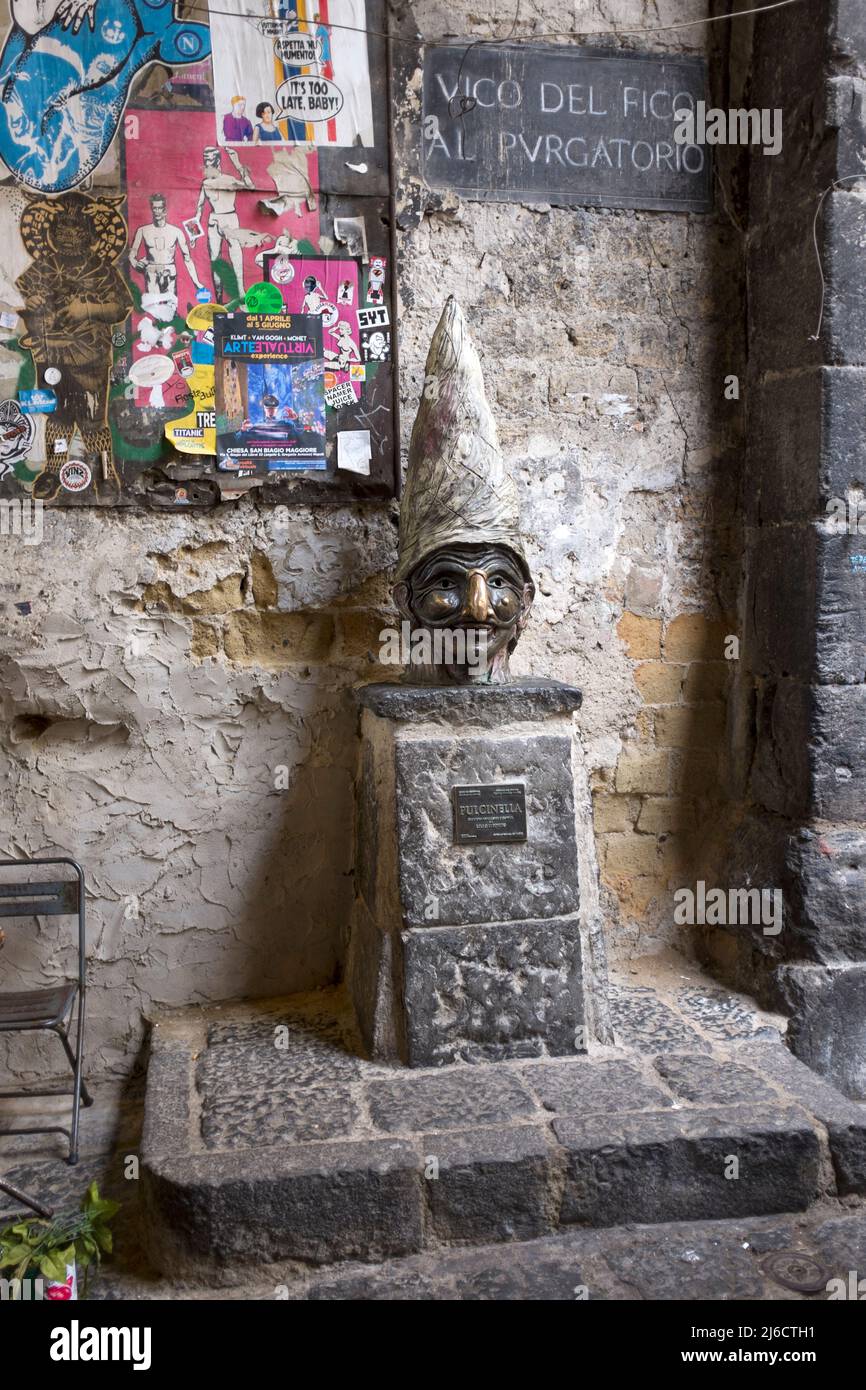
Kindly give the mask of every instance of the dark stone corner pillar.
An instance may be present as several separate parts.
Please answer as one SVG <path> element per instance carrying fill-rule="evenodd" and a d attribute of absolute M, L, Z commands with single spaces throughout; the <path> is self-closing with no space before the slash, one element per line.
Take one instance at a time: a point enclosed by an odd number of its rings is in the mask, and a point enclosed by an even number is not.
<path fill-rule="evenodd" d="M 589 796 L 574 720 L 581 692 L 554 681 L 524 681 L 504 686 L 445 688 L 380 683 L 359 689 L 362 718 L 356 857 L 356 887 L 347 976 L 361 1032 L 371 1056 L 420 1066 L 585 1052 L 591 1038 L 608 1038 L 606 980 Z M 454 843 L 452 793 L 454 786 L 514 784 L 525 786 L 527 837 L 523 842 L 464 845 Z"/>
<path fill-rule="evenodd" d="M 866 7 L 861 0 L 818 0 L 757 17 L 744 105 L 783 112 L 783 150 L 776 157 L 748 151 L 748 377 L 745 394 L 748 442 L 745 475 L 746 554 L 741 693 L 752 726 L 745 789 L 753 817 L 740 863 L 760 866 L 784 895 L 784 926 L 776 938 L 754 933 L 738 947 L 790 1017 L 788 1040 L 799 1057 L 855 1097 L 866 1097 L 866 250 Z M 820 266 L 813 241 L 813 221 L 823 195 L 817 226 Z"/>

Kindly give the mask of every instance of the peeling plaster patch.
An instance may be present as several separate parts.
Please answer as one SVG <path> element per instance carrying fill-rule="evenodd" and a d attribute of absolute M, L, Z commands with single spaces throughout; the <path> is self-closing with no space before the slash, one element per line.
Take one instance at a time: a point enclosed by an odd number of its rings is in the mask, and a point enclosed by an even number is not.
<path fill-rule="evenodd" d="M 353 559 L 332 573 L 333 547 L 316 542 L 330 524 L 298 508 L 274 547 L 272 516 L 242 502 L 229 518 L 124 514 L 118 521 L 90 511 L 50 515 L 40 556 L 16 555 L 21 585 L 44 595 L 41 618 L 5 628 L 0 670 L 2 696 L 0 813 L 8 830 L 0 854 L 72 854 L 87 871 L 90 968 L 88 1047 L 92 1070 L 129 1069 L 138 1054 L 144 1015 L 157 1002 L 208 1001 L 317 987 L 335 979 L 350 902 L 356 712 L 348 687 L 363 677 L 360 667 L 326 667 L 337 627 L 332 614 L 263 611 L 254 604 L 268 601 L 287 546 L 308 546 L 319 571 L 316 583 L 350 604 L 368 580 L 374 588 L 393 561 L 394 530 L 386 507 L 329 516 Z M 46 983 L 47 968 L 67 967 L 56 918 L 21 957 L 7 942 L 3 961 L 26 983 Z M 245 607 L 213 616 L 190 611 L 200 593 L 231 580 Z M 152 584 L 166 584 L 174 612 L 142 612 L 141 595 Z M 14 1054 L 19 1078 L 35 1066 L 33 1047 Z M 275 791 L 274 768 L 290 768 L 289 790 Z M 243 664 L 229 663 L 222 632 L 234 619 L 247 621 L 230 629 L 228 645 Z"/>
<path fill-rule="evenodd" d="M 627 396 L 613 393 L 607 393 L 598 398 L 595 403 L 595 407 L 598 414 L 605 416 L 621 417 L 635 412 L 636 407 L 630 404 Z"/>

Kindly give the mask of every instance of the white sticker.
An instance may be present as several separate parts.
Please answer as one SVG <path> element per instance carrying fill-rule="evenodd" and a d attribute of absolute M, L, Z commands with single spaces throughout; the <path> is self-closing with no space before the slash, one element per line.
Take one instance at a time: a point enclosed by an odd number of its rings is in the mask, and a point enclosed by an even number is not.
<path fill-rule="evenodd" d="M 369 475 L 372 452 L 370 430 L 355 430 L 353 431 L 340 431 L 337 435 L 337 463 L 338 469 L 364 475 Z"/>
<path fill-rule="evenodd" d="M 67 439 L 56 439 L 54 446 L 54 453 L 67 453 Z"/>
<path fill-rule="evenodd" d="M 44 373 L 44 378 L 47 383 L 52 386 L 57 384 L 61 379 L 61 371 L 55 367 L 49 367 Z"/>
<path fill-rule="evenodd" d="M 7 329 L 14 329 L 17 323 L 18 316 L 14 313 L 6 311 L 0 312 L 0 328 Z"/>
<path fill-rule="evenodd" d="M 358 308 L 357 315 L 359 329 L 388 328 L 390 321 L 387 307 L 376 307 L 374 308 Z"/>
<path fill-rule="evenodd" d="M 356 405 L 356 395 L 350 382 L 341 382 L 334 387 L 325 389 L 325 399 L 328 406 L 333 409 L 341 409 L 347 406 Z"/>

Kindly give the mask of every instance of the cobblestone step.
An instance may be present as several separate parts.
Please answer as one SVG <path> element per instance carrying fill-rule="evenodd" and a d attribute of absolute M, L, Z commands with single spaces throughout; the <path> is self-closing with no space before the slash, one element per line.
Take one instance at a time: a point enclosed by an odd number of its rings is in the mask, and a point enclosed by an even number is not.
<path fill-rule="evenodd" d="M 658 1053 L 638 1043 L 580 1058 L 541 1058 L 407 1071 L 368 1063 L 361 1057 L 343 996 L 334 991 L 283 1001 L 174 1015 L 153 1028 L 141 1164 L 150 1255 L 155 1267 L 180 1273 L 281 1261 L 320 1266 L 348 1260 L 381 1261 L 446 1248 L 543 1239 L 564 1228 L 751 1217 L 802 1210 L 819 1200 L 866 1192 L 866 1109 L 847 1100 L 794 1059 L 775 1036 L 747 1029 L 739 1042 L 701 1034 L 695 1044 L 672 1028 Z M 659 1036 L 657 1016 L 648 1042 Z"/>

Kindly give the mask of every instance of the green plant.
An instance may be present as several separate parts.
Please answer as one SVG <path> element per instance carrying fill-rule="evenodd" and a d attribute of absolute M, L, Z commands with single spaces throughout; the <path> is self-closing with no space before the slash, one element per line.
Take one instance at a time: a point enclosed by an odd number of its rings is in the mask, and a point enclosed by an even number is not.
<path fill-rule="evenodd" d="M 29 1271 L 36 1268 L 45 1279 L 60 1282 L 65 1281 L 67 1265 L 76 1264 L 83 1273 L 85 1295 L 90 1266 L 95 1263 L 98 1268 L 103 1253 L 112 1252 L 112 1234 L 108 1224 L 119 1210 L 119 1203 L 100 1197 L 95 1181 L 88 1188 L 78 1212 L 62 1214 L 49 1219 L 29 1218 L 6 1227 L 0 1233 L 0 1270 L 11 1268 L 13 1279 L 23 1279 Z"/>

